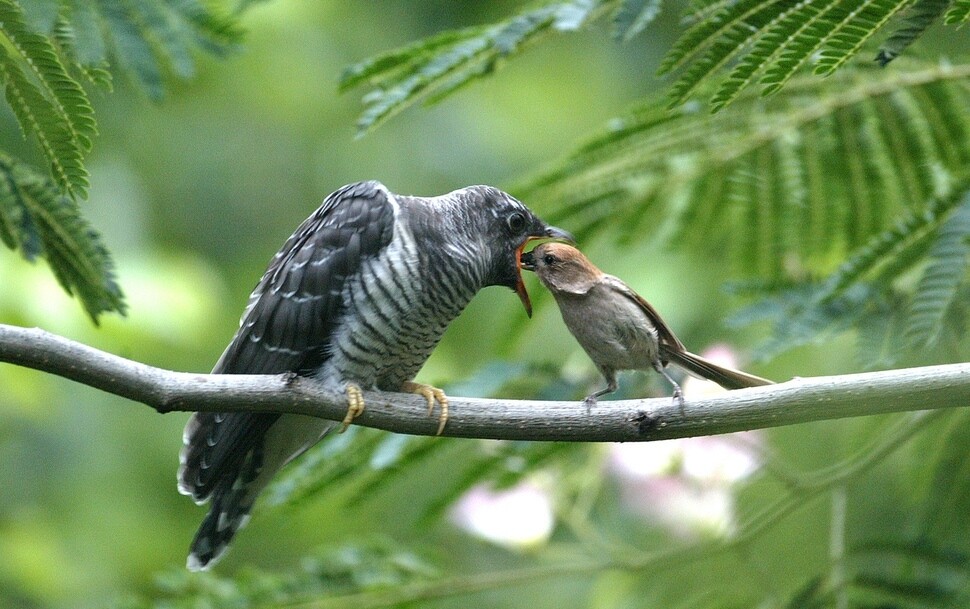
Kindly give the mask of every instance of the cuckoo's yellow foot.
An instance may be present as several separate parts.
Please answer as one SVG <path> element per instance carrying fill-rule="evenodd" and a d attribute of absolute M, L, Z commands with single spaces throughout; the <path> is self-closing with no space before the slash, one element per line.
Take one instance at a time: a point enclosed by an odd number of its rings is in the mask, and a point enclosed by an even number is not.
<path fill-rule="evenodd" d="M 348 409 L 346 414 L 341 423 L 341 427 L 339 433 L 344 433 L 353 420 L 361 414 L 364 410 L 364 399 L 360 387 L 350 382 L 346 387 L 346 392 L 348 400 Z"/>
<path fill-rule="evenodd" d="M 436 435 L 441 435 L 445 427 L 448 418 L 449 406 L 448 399 L 444 392 L 440 389 L 430 385 L 408 381 L 403 384 L 402 389 L 403 392 L 419 394 L 426 398 L 428 405 L 428 412 L 429 416 L 433 414 L 436 401 L 440 406 L 441 413 L 439 419 L 439 423 Z"/>

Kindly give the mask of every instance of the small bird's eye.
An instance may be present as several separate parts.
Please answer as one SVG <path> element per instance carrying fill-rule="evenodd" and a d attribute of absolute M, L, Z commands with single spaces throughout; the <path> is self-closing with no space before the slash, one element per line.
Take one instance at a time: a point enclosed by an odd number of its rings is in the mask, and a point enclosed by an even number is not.
<path fill-rule="evenodd" d="M 543 258 L 543 262 L 547 265 L 551 265 L 555 263 L 556 262 L 556 258 L 551 254 L 546 254 Z"/>
<path fill-rule="evenodd" d="M 513 212 L 508 218 L 507 220 L 509 228 L 514 232 L 517 233 L 523 230 L 525 226 L 526 222 L 525 216 L 519 212 Z"/>

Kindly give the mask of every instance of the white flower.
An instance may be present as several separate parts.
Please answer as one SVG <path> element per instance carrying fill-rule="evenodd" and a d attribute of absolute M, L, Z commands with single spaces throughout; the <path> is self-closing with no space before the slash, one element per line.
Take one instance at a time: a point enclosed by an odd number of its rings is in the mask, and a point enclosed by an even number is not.
<path fill-rule="evenodd" d="M 494 490 L 484 485 L 476 486 L 464 494 L 452 508 L 451 519 L 457 526 L 474 535 L 497 545 L 513 549 L 526 549 L 540 545 L 549 539 L 555 524 L 551 496 L 542 486 L 534 482 L 523 482 L 509 489 Z"/>

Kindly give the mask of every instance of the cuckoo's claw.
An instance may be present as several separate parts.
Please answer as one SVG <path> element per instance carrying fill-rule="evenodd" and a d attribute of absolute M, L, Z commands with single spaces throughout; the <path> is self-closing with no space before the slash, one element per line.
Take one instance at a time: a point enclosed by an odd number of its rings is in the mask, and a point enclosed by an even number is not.
<path fill-rule="evenodd" d="M 428 405 L 428 412 L 429 416 L 433 413 L 436 401 L 440 406 L 441 412 L 439 420 L 439 424 L 436 435 L 440 435 L 444 430 L 448 417 L 449 406 L 447 397 L 441 389 L 428 385 L 409 381 L 404 384 L 402 388 L 402 392 L 415 393 L 423 396 L 427 399 Z"/>
<path fill-rule="evenodd" d="M 364 411 L 364 401 L 361 389 L 355 384 L 351 383 L 346 386 L 346 392 L 348 400 L 348 409 L 346 415 L 342 421 L 339 433 L 344 433 L 353 420 Z"/>

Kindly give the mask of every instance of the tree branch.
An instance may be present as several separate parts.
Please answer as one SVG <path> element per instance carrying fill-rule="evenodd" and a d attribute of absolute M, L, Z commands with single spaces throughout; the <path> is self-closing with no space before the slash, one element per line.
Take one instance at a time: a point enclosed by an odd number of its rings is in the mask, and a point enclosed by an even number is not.
<path fill-rule="evenodd" d="M 828 377 L 799 378 L 777 385 L 732 391 L 712 397 L 688 398 L 683 413 L 671 398 L 606 401 L 589 410 L 582 403 L 450 397 L 450 415 L 443 436 L 552 441 L 639 441 L 716 434 L 814 421 L 897 412 L 970 406 L 970 364 L 965 363 Z M 216 375 L 168 371 L 122 358 L 44 331 L 0 324 L 0 361 L 52 373 L 150 406 L 159 411 L 244 411 L 303 414 L 339 421 L 346 414 L 346 396 L 330 392 L 311 379 L 290 375 Z M 429 416 L 425 399 L 416 395 L 369 391 L 365 394 L 366 410 L 354 423 L 400 433 L 434 435 L 438 416 Z"/>

